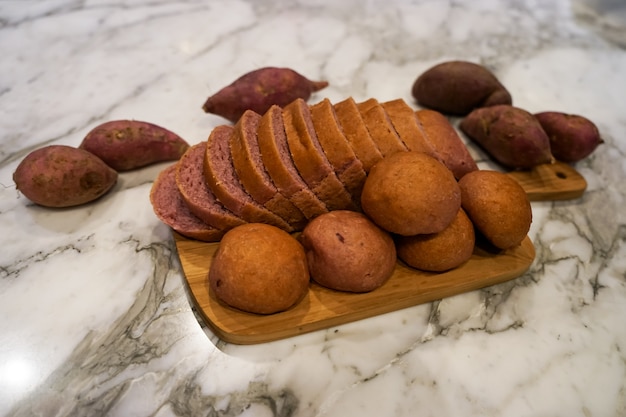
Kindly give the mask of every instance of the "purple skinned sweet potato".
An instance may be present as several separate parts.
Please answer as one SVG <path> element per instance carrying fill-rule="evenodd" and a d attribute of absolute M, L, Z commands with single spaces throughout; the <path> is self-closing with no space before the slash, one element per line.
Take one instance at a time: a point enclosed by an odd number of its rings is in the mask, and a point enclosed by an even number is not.
<path fill-rule="evenodd" d="M 446 114 L 457 115 L 465 115 L 476 108 L 502 104 L 512 105 L 512 96 L 491 71 L 481 65 L 464 61 L 449 61 L 434 66 L 424 72 L 417 78 L 412 87 L 412 94 L 418 104 Z"/>
<path fill-rule="evenodd" d="M 264 67 L 245 74 L 207 99 L 202 107 L 205 112 L 222 116 L 235 124 L 246 110 L 252 110 L 259 114 L 264 114 L 273 104 L 283 107 L 295 100 L 300 98 L 306 101 L 310 98 L 311 94 L 328 86 L 328 81 L 312 81 L 292 69 L 273 67 Z"/>
<path fill-rule="evenodd" d="M 550 143 L 552 153 L 556 159 L 565 162 L 571 163 L 579 161 L 590 155 L 603 142 L 598 129 L 594 123 L 588 119 L 582 116 L 553 111 L 536 113 L 535 116 L 548 136 Z"/>
<path fill-rule="evenodd" d="M 517 169 L 530 169 L 541 164 L 554 162 L 554 158 L 551 152 L 549 140 L 547 135 L 535 117 L 525 110 L 509 105 L 498 105 L 480 108 L 474 110 L 461 120 L 459 127 L 468 137 L 479 145 L 496 161 L 507 167 Z"/>
<path fill-rule="evenodd" d="M 79 147 L 96 155 L 112 168 L 118 171 L 126 171 L 142 167 L 159 162 L 179 159 L 190 146 L 186 141 L 171 131 L 151 123 L 133 120 L 117 120 L 106 122 L 97 126 L 86 135 Z"/>
<path fill-rule="evenodd" d="M 117 181 L 118 173 L 93 154 L 84 150 L 64 145 L 50 145 L 35 150 L 27 155 L 20 163 L 12 176 L 18 190 L 32 202 L 45 207 L 70 207 L 84 204 L 99 198 L 112 188 Z"/>

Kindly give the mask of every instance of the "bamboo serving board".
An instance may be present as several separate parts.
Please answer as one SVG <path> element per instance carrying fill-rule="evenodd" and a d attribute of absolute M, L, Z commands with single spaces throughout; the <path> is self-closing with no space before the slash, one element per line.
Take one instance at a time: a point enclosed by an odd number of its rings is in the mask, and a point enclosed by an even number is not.
<path fill-rule="evenodd" d="M 557 162 L 550 164 L 542 164 L 528 171 L 514 171 L 507 173 L 512 177 L 523 187 L 531 201 L 546 201 L 575 199 L 582 196 L 587 187 L 587 182 L 573 167 L 565 163 Z"/>
<path fill-rule="evenodd" d="M 273 341 L 370 317 L 493 285 L 518 277 L 526 271 L 534 260 L 535 252 L 533 245 L 528 237 L 516 248 L 500 253 L 492 253 L 477 246 L 470 260 L 456 269 L 443 273 L 429 273 L 410 268 L 398 261 L 392 276 L 384 285 L 369 293 L 356 294 L 331 290 L 311 282 L 309 292 L 298 304 L 287 311 L 270 315 L 260 315 L 247 313 L 231 308 L 217 300 L 208 285 L 208 272 L 219 243 L 207 243 L 188 239 L 174 232 L 176 244 L 186 280 L 189 286 L 194 303 L 207 324 L 222 340 L 237 344 L 252 344 Z"/>

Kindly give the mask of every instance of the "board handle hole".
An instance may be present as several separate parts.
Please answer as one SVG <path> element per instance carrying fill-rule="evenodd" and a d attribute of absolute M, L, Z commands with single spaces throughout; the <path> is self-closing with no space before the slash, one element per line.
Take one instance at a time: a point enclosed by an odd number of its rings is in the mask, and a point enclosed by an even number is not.
<path fill-rule="evenodd" d="M 562 179 L 566 179 L 567 177 L 567 176 L 564 172 L 558 171 L 555 173 L 558 178 Z"/>

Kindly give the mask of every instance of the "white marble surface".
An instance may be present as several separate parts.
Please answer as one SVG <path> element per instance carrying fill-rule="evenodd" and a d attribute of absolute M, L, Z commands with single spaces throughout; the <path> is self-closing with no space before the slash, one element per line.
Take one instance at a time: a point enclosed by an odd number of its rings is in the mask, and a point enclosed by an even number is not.
<path fill-rule="evenodd" d="M 0 416 L 552 416 L 626 416 L 626 166 L 626 65 L 624 4 L 609 1 L 463 0 L 378 0 L 242 1 L 2 0 L 0 8 L 0 202 Z M 530 235 L 537 249 L 537 260 L 526 275 L 504 284 L 358 322 L 268 344 L 240 346 L 221 342 L 195 318 L 169 230 L 154 217 L 148 198 L 151 182 L 164 164 L 121 175 L 113 191 L 95 204 L 66 210 L 48 210 L 34 206 L 14 189 L 12 174 L 20 160 L 32 149 L 48 144 L 78 145 L 87 131 L 101 122 L 130 117 L 166 126 L 193 143 L 204 140 L 213 127 L 225 121 L 200 111 L 204 98 L 246 71 L 268 65 L 291 67 L 312 78 L 327 79 L 331 85 L 310 100 L 347 98 L 410 99 L 410 88 L 417 75 L 436 62 L 455 58 L 480 62 L 491 68 L 511 91 L 516 105 L 531 111 L 559 110 L 582 114 L 597 122 L 606 143 L 591 157 L 575 166 L 590 184 L 584 197 L 575 201 L 533 203 L 534 220 Z"/>

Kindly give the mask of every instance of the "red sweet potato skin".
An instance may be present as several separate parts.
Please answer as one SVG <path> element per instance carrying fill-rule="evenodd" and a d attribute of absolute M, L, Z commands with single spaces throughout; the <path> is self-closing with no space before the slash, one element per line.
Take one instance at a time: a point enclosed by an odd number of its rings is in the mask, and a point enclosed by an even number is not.
<path fill-rule="evenodd" d="M 517 169 L 529 169 L 540 164 L 553 162 L 554 158 L 550 150 L 550 145 L 548 137 L 536 118 L 526 110 L 508 105 L 497 105 L 493 106 L 475 109 L 460 122 L 459 127 L 467 136 L 478 144 L 498 162 L 507 167 Z"/>
<path fill-rule="evenodd" d="M 550 143 L 552 153 L 556 159 L 564 162 L 573 163 L 582 160 L 591 154 L 603 141 L 596 125 L 591 121 L 583 116 L 554 111 L 548 111 L 546 112 L 536 113 L 535 116 L 548 136 Z"/>
<path fill-rule="evenodd" d="M 205 112 L 222 116 L 235 124 L 246 110 L 252 110 L 259 114 L 265 114 L 272 105 L 284 106 L 299 98 L 307 101 L 313 92 L 318 91 L 329 85 L 327 81 L 312 81 L 290 68 L 265 67 L 247 73 L 237 79 L 229 85 L 207 98 L 202 107 Z"/>
<path fill-rule="evenodd" d="M 439 111 L 445 114 L 458 115 L 465 115 L 476 108 L 502 104 L 512 105 L 512 98 L 509 92 L 500 82 L 495 75 L 482 65 L 464 61 L 448 61 L 434 66 L 423 73 L 416 79 L 412 87 L 412 95 L 420 105 Z"/>
<path fill-rule="evenodd" d="M 174 133 L 160 126 L 147 122 L 132 120 L 114 120 L 98 125 L 86 135 L 79 147 L 96 155 L 112 168 L 118 171 L 126 171 L 146 166 L 154 163 L 179 159 L 190 146 L 186 141 Z"/>
<path fill-rule="evenodd" d="M 96 200 L 110 190 L 117 181 L 118 173 L 93 154 L 84 150 L 64 145 L 51 145 L 36 150 L 27 155 L 18 166 L 13 175 L 13 179 L 18 190 L 36 204 L 47 207 L 68 207 L 80 205 Z"/>

